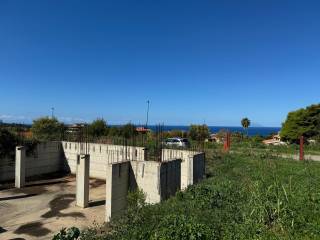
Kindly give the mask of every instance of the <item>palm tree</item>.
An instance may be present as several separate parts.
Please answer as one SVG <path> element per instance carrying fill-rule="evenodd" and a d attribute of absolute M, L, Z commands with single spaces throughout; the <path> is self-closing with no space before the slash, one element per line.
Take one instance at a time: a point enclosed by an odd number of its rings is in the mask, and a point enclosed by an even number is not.
<path fill-rule="evenodd" d="M 247 134 L 248 137 L 248 129 L 250 125 L 251 121 L 250 123 L 250 120 L 246 117 L 242 119 L 241 122 L 242 127 L 246 130 Z"/>

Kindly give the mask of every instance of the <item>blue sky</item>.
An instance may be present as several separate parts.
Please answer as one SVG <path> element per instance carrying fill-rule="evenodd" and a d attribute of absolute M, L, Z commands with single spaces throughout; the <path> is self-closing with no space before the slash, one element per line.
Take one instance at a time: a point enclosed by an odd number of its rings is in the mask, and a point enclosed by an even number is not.
<path fill-rule="evenodd" d="M 241 118 L 247 116 L 257 125 L 268 126 L 280 126 L 289 111 L 314 103 L 319 103 L 320 89 L 320 1 L 269 0 L 219 1 L 24 1 L 1 0 L 0 6 L 0 118 L 5 121 L 30 122 L 37 117 L 50 114 L 50 107 L 55 106 L 55 115 L 64 122 L 88 121 L 100 116 L 113 124 L 130 122 L 145 123 L 146 101 L 150 100 L 150 122 L 175 125 L 205 122 L 210 125 L 238 126 Z"/>

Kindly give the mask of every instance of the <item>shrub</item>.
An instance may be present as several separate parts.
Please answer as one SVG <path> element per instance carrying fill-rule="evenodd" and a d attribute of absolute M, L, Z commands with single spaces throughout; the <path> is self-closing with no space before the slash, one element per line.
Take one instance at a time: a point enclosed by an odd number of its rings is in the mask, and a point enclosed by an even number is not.
<path fill-rule="evenodd" d="M 204 124 L 202 125 L 191 125 L 189 129 L 189 136 L 190 136 L 192 140 L 200 141 L 204 141 L 205 139 L 209 137 L 210 132 L 208 126 Z"/>
<path fill-rule="evenodd" d="M 107 135 L 108 130 L 106 121 L 103 119 L 99 119 L 99 118 L 95 120 L 89 125 L 88 126 L 88 132 L 90 136 L 95 137 L 99 137 Z"/>
<path fill-rule="evenodd" d="M 72 227 L 67 229 L 65 228 L 61 229 L 59 233 L 55 235 L 54 236 L 52 240 L 74 240 L 78 239 L 80 235 L 80 231 L 79 229 L 75 227 Z"/>
<path fill-rule="evenodd" d="M 207 225 L 199 223 L 192 218 L 189 218 L 184 215 L 176 215 L 172 214 L 174 215 L 169 215 L 164 217 L 153 234 L 150 239 L 153 240 L 179 240 L 183 239 L 188 240 L 197 240 L 214 239 L 213 233 Z"/>
<path fill-rule="evenodd" d="M 61 123 L 55 118 L 43 117 L 44 118 L 40 118 L 33 121 L 33 126 L 32 124 L 31 131 L 32 133 L 34 138 L 40 141 L 51 141 L 60 140 L 63 132 L 64 132 L 64 125 Z"/>
<path fill-rule="evenodd" d="M 127 123 L 127 124 L 121 127 L 121 136 L 127 139 L 131 138 L 137 135 L 136 127 L 132 124 L 131 123 Z"/>
<path fill-rule="evenodd" d="M 5 129 L 1 129 L 0 127 L 0 158 L 6 157 L 12 157 L 14 156 L 15 146 L 18 145 L 19 140 L 18 139 L 16 135 Z"/>

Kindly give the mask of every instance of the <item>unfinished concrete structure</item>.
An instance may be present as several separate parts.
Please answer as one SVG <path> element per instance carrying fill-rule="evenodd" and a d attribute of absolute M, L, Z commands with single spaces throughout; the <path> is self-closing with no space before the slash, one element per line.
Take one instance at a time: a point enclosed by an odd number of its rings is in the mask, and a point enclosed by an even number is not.
<path fill-rule="evenodd" d="M 118 215 L 127 207 L 127 194 L 129 190 L 140 189 L 144 192 L 148 203 L 157 203 L 175 194 L 178 190 L 183 189 L 197 182 L 203 178 L 205 173 L 205 153 L 185 150 L 162 149 L 162 161 L 147 161 L 144 147 L 127 146 L 92 143 L 86 143 L 86 154 L 83 154 L 84 143 L 62 141 L 64 142 L 51 142 L 38 144 L 35 153 L 29 156 L 25 156 L 25 149 L 19 146 L 16 151 L 16 155 L 15 166 L 11 160 L 2 161 L 0 165 L 0 181 L 3 181 L 16 179 L 16 187 L 23 187 L 26 178 L 37 175 L 55 172 L 64 171 L 76 174 L 76 205 L 83 208 L 87 207 L 89 202 L 89 177 L 101 179 L 106 181 L 106 189 L 105 220 L 109 221 L 111 217 Z"/>

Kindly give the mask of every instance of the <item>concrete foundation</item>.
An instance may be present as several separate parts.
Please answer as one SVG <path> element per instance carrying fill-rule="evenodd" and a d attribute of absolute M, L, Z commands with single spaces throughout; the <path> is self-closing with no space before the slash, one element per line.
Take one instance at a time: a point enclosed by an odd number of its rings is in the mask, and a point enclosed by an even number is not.
<path fill-rule="evenodd" d="M 82 154 L 78 155 L 76 174 L 76 205 L 80 207 L 85 208 L 88 206 L 89 200 L 89 179 L 90 159 L 90 155 L 85 154 Z"/>
<path fill-rule="evenodd" d="M 15 173 L 15 184 L 19 189 L 25 185 L 25 177 L 38 176 L 42 174 L 57 172 L 63 170 L 76 174 L 76 205 L 82 208 L 86 208 L 89 203 L 89 177 L 106 180 L 106 208 L 105 220 L 109 221 L 111 217 L 121 214 L 127 206 L 127 195 L 129 190 L 141 189 L 146 194 L 146 202 L 151 204 L 158 203 L 174 195 L 178 191 L 187 187 L 199 181 L 204 177 L 205 171 L 205 158 L 204 153 L 185 150 L 163 149 L 161 162 L 155 161 L 147 161 L 147 149 L 141 147 L 88 143 L 87 148 L 88 154 L 81 154 L 81 143 L 71 142 L 49 142 L 38 144 L 33 154 L 29 156 L 25 156 L 25 147 L 17 147 L 15 165 L 9 161 L 0 161 L 0 180 L 13 179 Z"/>

